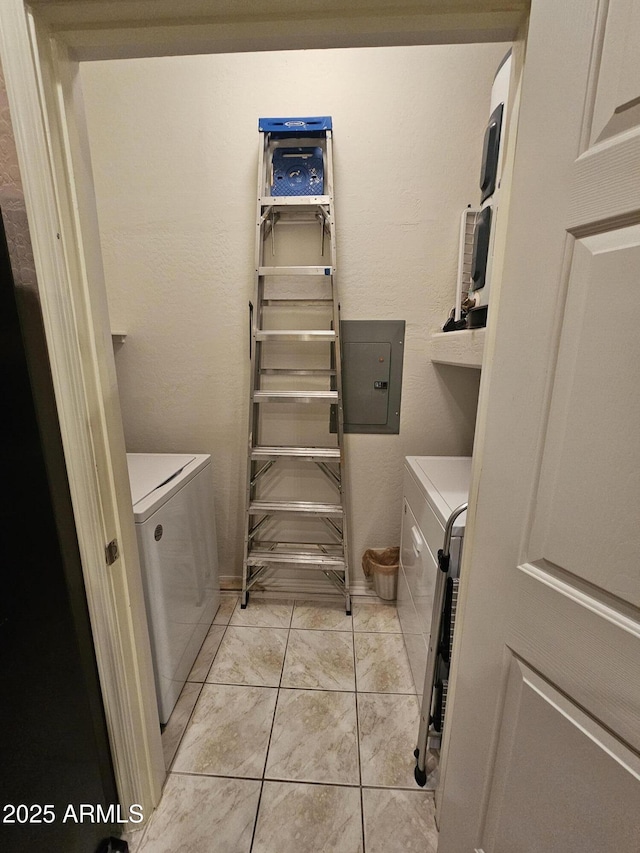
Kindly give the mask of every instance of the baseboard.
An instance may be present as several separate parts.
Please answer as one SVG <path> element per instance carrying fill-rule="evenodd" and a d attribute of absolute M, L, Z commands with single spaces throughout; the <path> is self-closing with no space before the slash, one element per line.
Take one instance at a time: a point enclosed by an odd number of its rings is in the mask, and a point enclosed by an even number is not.
<path fill-rule="evenodd" d="M 335 597 L 340 595 L 337 589 L 329 582 L 320 578 L 283 578 L 274 577 L 269 579 L 263 588 L 257 585 L 254 591 L 266 597 L 276 594 L 281 595 L 285 594 L 300 596 L 308 595 L 312 596 Z M 221 591 L 240 591 L 242 587 L 242 577 L 235 575 L 221 575 L 220 580 Z M 375 591 L 369 587 L 366 580 L 352 582 L 350 589 L 351 595 L 377 597 Z"/>

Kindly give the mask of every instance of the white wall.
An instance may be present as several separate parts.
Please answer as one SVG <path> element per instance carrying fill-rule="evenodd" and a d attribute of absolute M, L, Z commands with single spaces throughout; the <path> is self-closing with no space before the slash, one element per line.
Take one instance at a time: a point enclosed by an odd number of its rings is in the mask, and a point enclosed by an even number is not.
<path fill-rule="evenodd" d="M 431 365 L 429 335 L 442 325 L 454 300 L 459 215 L 466 203 L 476 203 L 482 138 L 493 74 L 508 46 L 494 44 L 223 55 L 86 63 L 82 68 L 112 328 L 128 332 L 126 342 L 115 350 L 127 448 L 131 451 L 208 452 L 214 456 L 221 575 L 241 575 L 241 558 L 248 388 L 248 304 L 253 288 L 253 248 L 259 115 L 329 115 L 333 116 L 339 280 L 343 319 L 403 319 L 407 320 L 401 426 L 399 436 L 348 435 L 354 577 L 361 581 L 360 558 L 363 549 L 399 543 L 403 456 L 410 454 L 470 454 L 479 380 L 478 371 Z"/>

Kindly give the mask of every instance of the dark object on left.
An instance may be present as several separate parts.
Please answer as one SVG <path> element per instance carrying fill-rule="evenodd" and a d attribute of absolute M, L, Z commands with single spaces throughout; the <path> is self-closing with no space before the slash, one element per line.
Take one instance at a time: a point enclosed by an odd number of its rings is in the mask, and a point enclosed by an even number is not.
<path fill-rule="evenodd" d="M 129 853 L 128 843 L 123 840 L 112 837 L 104 841 L 99 847 L 97 853 Z"/>
<path fill-rule="evenodd" d="M 117 831 L 117 826 L 78 819 L 79 805 L 101 806 L 104 814 L 118 801 L 99 684 L 80 558 L 41 313 L 31 262 L 24 259 L 29 238 L 25 212 L 13 206 L 0 221 L 0 398 L 3 404 L 3 440 L 0 444 L 2 479 L 0 520 L 3 549 L 0 607 L 0 754 L 3 758 L 0 773 L 0 850 L 25 853 L 41 850 L 88 853 Z M 20 251 L 14 279 L 3 222 L 20 240 Z"/>

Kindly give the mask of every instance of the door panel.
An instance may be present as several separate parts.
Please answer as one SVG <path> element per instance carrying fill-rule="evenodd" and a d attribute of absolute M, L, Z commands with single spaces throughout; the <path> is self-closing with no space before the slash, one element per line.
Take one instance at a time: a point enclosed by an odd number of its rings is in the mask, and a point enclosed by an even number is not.
<path fill-rule="evenodd" d="M 637 62 L 637 52 L 640 41 L 640 7 L 635 0 L 617 0 L 609 9 L 600 67 L 591 136 L 591 144 L 606 139 L 640 124 L 640 102 L 637 97 L 640 92 L 640 69 Z"/>
<path fill-rule="evenodd" d="M 636 568 L 640 551 L 640 527 L 633 521 L 640 490 L 640 468 L 630 423 L 640 424 L 640 385 L 637 380 L 640 357 L 640 340 L 635 305 L 640 294 L 640 226 L 636 225 L 583 238 L 575 246 L 552 404 L 535 519 L 529 553 L 533 559 L 545 559 L 593 585 L 640 607 L 640 576 Z"/>
<path fill-rule="evenodd" d="M 492 800 L 492 810 L 488 817 L 487 836 L 491 836 L 491 849 L 498 853 L 513 853 L 520 850 L 557 851 L 564 853 L 581 853 L 606 850 L 635 851 L 640 835 L 640 813 L 637 809 L 629 814 L 627 804 L 640 801 L 640 759 L 547 682 L 516 658 L 511 661 L 505 706 L 506 725 L 501 735 L 496 766 L 496 778 L 501 780 Z"/>
<path fill-rule="evenodd" d="M 612 606 L 580 589 L 570 576 L 559 572 L 556 567 L 543 563 L 522 565 L 515 573 L 512 611 L 507 628 L 507 644 L 558 687 L 630 745 L 640 750 L 640 706 L 638 702 L 638 661 L 640 657 L 640 626 L 637 621 L 621 612 L 617 600 Z"/>

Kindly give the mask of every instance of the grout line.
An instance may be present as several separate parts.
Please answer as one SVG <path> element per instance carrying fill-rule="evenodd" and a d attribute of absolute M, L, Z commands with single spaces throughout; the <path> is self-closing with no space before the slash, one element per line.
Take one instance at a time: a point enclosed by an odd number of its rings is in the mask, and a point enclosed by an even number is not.
<path fill-rule="evenodd" d="M 253 828 L 251 840 L 249 849 L 249 853 L 253 850 L 253 847 L 257 828 L 258 820 L 264 787 L 264 779 L 260 779 L 260 791 L 255 815 Z"/>
<path fill-rule="evenodd" d="M 355 637 L 356 631 L 352 615 L 352 623 L 354 670 L 355 692 L 356 718 L 356 728 L 357 750 L 359 778 L 359 784 L 361 819 L 362 847 L 364 853 L 366 853 L 365 826 L 362 769 L 359 711 L 359 700 L 358 681 Z"/>
<path fill-rule="evenodd" d="M 239 776 L 230 774 L 216 773 L 206 773 L 187 770 L 181 770 L 172 772 L 172 775 L 179 776 L 177 775 L 199 778 L 231 779 L 241 781 L 254 781 L 261 782 L 262 778 L 259 776 Z"/>
<path fill-rule="evenodd" d="M 276 700 L 274 707 L 273 716 L 266 749 L 262 773 L 260 793 L 256 813 L 251 841 L 249 853 L 252 851 L 256 834 L 262 798 L 264 789 L 266 769 L 271 743 L 280 694 L 280 690 L 288 646 L 295 604 L 293 604 L 291 610 L 284 653 L 282 660 L 279 682 L 277 687 Z"/>
<path fill-rule="evenodd" d="M 280 784 L 301 785 L 309 785 L 323 787 L 332 787 L 356 789 L 360 790 L 360 784 L 353 782 L 354 783 L 339 781 L 325 781 L 302 779 L 293 779 L 289 777 L 270 777 L 263 780 L 265 782 L 275 782 Z"/>
<path fill-rule="evenodd" d="M 320 787 L 335 787 L 358 788 L 364 790 L 395 790 L 419 794 L 434 795 L 436 789 L 426 788 L 419 788 L 415 786 L 363 784 L 333 781 L 301 780 L 286 778 L 263 779 L 259 776 L 235 776 L 231 774 L 213 773 L 199 773 L 192 771 L 180 770 L 172 772 L 171 776 L 187 776 L 196 778 L 233 779 L 239 781 L 274 782 L 298 785 L 312 785 Z M 139 833 L 142 830 L 131 830 Z"/>

